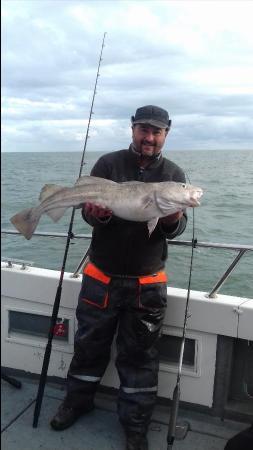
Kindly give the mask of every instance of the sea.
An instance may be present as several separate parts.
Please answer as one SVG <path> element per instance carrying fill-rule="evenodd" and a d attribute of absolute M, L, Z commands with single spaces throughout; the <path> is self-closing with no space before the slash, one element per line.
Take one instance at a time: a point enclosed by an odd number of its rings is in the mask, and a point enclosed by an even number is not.
<path fill-rule="evenodd" d="M 200 207 L 194 209 L 194 217 L 192 209 L 188 209 L 188 223 L 185 231 L 177 240 L 192 241 L 193 234 L 197 242 L 253 245 L 253 151 L 249 150 L 236 151 L 222 150 L 208 151 L 164 151 L 164 156 L 172 160 L 182 168 L 192 184 L 200 186 L 204 192 Z M 17 152 L 9 153 L 2 153 L 2 197 L 1 220 L 2 230 L 10 230 L 14 228 L 9 219 L 13 215 L 21 210 L 38 204 L 38 197 L 44 184 L 53 183 L 71 187 L 78 178 L 82 153 L 76 152 L 31 152 L 23 153 Z M 57 270 L 61 269 L 66 242 L 66 238 L 33 236 L 28 242 L 22 235 L 8 235 L 2 233 L 2 257 L 32 261 L 34 266 Z M 205 248 L 196 248 L 193 253 L 193 263 L 191 279 L 191 289 L 207 292 L 211 291 L 213 287 L 237 255 L 237 251 Z M 230 276 L 220 289 L 220 293 L 253 299 L 253 251 L 248 251 L 242 258 Z M 166 268 L 170 286 L 187 289 L 188 285 L 191 257 L 191 247 L 170 246 Z M 66 271 L 74 272 L 90 243 L 88 239 L 73 239 L 67 256 Z M 67 233 L 71 214 L 70 208 L 58 223 L 54 223 L 44 214 L 41 219 L 37 231 L 59 233 Z M 73 229 L 73 234 L 91 234 L 92 228 L 82 220 L 80 210 L 76 210 Z M 92 167 L 103 152 L 86 151 L 82 175 L 88 175 Z"/>

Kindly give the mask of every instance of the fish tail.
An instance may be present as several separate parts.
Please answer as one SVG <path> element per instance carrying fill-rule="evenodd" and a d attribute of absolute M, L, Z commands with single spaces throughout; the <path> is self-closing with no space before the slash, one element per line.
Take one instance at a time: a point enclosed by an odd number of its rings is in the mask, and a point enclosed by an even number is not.
<path fill-rule="evenodd" d="M 37 226 L 41 216 L 41 214 L 38 208 L 36 207 L 32 208 L 26 209 L 20 212 L 13 216 L 10 220 L 15 227 L 27 240 L 31 239 L 32 236 Z"/>

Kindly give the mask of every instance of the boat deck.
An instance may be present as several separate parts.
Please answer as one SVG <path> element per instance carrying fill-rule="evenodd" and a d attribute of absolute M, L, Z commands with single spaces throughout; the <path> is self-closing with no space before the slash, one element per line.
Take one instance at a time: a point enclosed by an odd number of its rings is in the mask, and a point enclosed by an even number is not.
<path fill-rule="evenodd" d="M 115 396 L 99 392 L 96 398 L 96 409 L 89 414 L 80 418 L 71 428 L 61 432 L 56 432 L 50 428 L 49 421 L 54 414 L 65 394 L 63 386 L 49 381 L 46 385 L 37 429 L 32 427 L 33 417 L 38 385 L 38 380 L 17 377 L 23 383 L 19 390 L 5 381 L 1 380 L 2 400 L 2 445 L 4 450 L 18 450 L 22 448 L 36 450 L 125 450 L 125 437 L 117 416 Z M 189 424 L 189 429 L 185 437 L 174 441 L 173 450 L 223 450 L 228 439 L 249 426 L 247 423 L 236 422 L 229 420 L 223 420 L 204 414 L 190 411 L 179 412 L 178 424 L 186 422 Z M 149 450 L 167 450 L 167 434 L 169 418 L 169 407 L 158 405 L 155 410 L 148 434 L 149 442 Z"/>

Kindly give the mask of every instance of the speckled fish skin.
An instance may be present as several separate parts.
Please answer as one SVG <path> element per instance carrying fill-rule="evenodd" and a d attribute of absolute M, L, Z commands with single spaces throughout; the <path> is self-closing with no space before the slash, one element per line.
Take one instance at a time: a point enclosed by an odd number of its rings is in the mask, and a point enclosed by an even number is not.
<path fill-rule="evenodd" d="M 32 208 L 26 209 L 16 214 L 10 219 L 12 223 L 21 234 L 28 240 L 32 237 L 42 215 L 47 214 L 54 222 L 58 221 L 69 207 L 74 207 L 79 208 L 86 202 L 92 203 L 110 209 L 114 215 L 123 219 L 141 222 L 147 222 L 149 234 L 153 232 L 159 218 L 169 215 L 186 208 L 199 206 L 201 197 L 203 193 L 201 188 L 188 184 L 167 181 L 163 182 L 149 183 L 134 181 L 130 181 L 118 183 L 106 179 L 89 176 L 84 176 L 79 178 L 73 187 L 65 187 L 52 184 L 47 184 L 42 188 L 39 199 L 41 204 Z"/>

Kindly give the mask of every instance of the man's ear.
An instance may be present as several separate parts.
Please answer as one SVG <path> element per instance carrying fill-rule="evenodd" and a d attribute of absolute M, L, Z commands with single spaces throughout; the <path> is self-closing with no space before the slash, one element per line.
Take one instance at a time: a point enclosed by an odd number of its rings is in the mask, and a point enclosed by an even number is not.
<path fill-rule="evenodd" d="M 172 121 L 170 120 L 169 119 L 168 127 L 166 129 L 166 137 L 167 135 L 170 130 Z"/>

